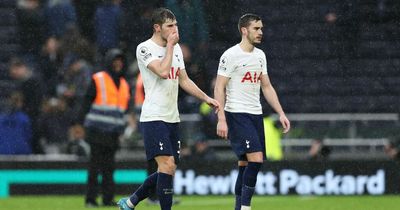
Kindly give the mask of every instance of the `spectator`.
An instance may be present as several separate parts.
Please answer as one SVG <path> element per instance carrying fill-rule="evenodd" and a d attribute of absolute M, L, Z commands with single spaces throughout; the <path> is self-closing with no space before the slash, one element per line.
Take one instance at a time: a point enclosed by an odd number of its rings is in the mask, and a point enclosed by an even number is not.
<path fill-rule="evenodd" d="M 142 106 L 144 102 L 145 94 L 144 89 L 142 75 L 141 77 L 140 71 L 137 76 L 136 82 L 135 85 L 134 103 L 134 107 L 136 112 L 140 114 Z"/>
<path fill-rule="evenodd" d="M 216 124 L 217 116 L 214 111 L 214 110 L 209 107 L 206 103 L 201 103 L 199 109 L 200 114 L 202 118 L 201 122 L 202 130 L 203 134 L 205 135 L 207 139 L 215 139 L 219 137 L 216 135 L 215 128 Z"/>
<path fill-rule="evenodd" d="M 199 112 L 202 118 L 201 123 L 202 128 L 202 132 L 205 136 L 206 139 L 217 139 L 218 137 L 215 128 L 217 124 L 217 115 L 212 108 L 207 105 L 207 104 L 203 102 L 203 103 L 200 104 L 199 108 Z M 207 91 L 211 93 L 215 90 L 214 89 L 216 78 L 213 78 L 210 83 L 209 90 Z"/>
<path fill-rule="evenodd" d="M 389 142 L 385 144 L 384 149 L 385 154 L 391 159 L 394 160 L 400 160 L 400 148 L 399 139 L 397 138 L 392 138 Z"/>
<path fill-rule="evenodd" d="M 120 6 L 121 0 L 107 0 L 102 4 L 97 7 L 94 19 L 96 40 L 96 44 L 99 52 L 101 56 L 104 56 L 106 52 L 110 49 L 119 47 L 120 37 L 120 31 L 122 10 Z"/>
<path fill-rule="evenodd" d="M 205 14 L 206 16 L 207 22 L 212 23 L 209 28 L 210 34 L 210 39 L 213 43 L 217 43 L 219 41 L 223 43 L 227 49 L 229 43 L 235 42 L 235 41 L 241 37 L 234 35 L 237 31 L 237 27 L 233 27 L 226 23 L 232 22 L 232 12 L 237 11 L 238 5 L 238 1 L 223 1 L 207 0 L 203 0 L 206 10 Z"/>
<path fill-rule="evenodd" d="M 344 66 L 348 67 L 347 63 L 348 59 L 352 58 L 357 57 L 357 51 L 359 36 L 360 23 L 359 10 L 358 6 L 357 1 L 353 0 L 347 0 L 338 2 L 330 6 L 324 16 L 325 21 L 328 28 L 328 32 L 327 36 L 331 46 L 331 50 L 333 54 L 339 58 Z"/>
<path fill-rule="evenodd" d="M 89 157 L 90 151 L 90 147 L 88 143 L 86 143 L 85 138 L 84 140 L 85 134 L 84 129 L 80 126 L 71 126 L 69 130 L 69 140 L 66 147 L 66 153 L 68 154 L 72 154 L 82 158 L 86 158 Z"/>
<path fill-rule="evenodd" d="M 196 57 L 198 56 L 202 57 L 206 55 L 208 46 L 208 40 L 209 36 L 208 31 L 208 25 L 205 18 L 204 10 L 203 5 L 201 0 L 165 0 L 165 6 L 172 10 L 176 16 L 179 26 L 181 43 L 186 44 L 192 49 L 196 49 L 194 53 Z"/>
<path fill-rule="evenodd" d="M 32 141 L 32 149 L 35 154 L 39 153 L 43 153 L 43 149 L 41 147 L 39 143 L 37 121 L 40 111 L 40 107 L 42 102 L 43 94 L 42 82 L 37 78 L 33 74 L 31 70 L 24 62 L 17 58 L 13 58 L 10 62 L 9 72 L 11 79 L 15 81 L 17 85 L 17 90 L 21 92 L 24 98 L 24 102 L 22 107 L 22 111 L 26 113 L 29 117 L 32 125 L 32 134 L 33 132 Z"/>
<path fill-rule="evenodd" d="M 30 120 L 27 114 L 22 111 L 23 103 L 23 97 L 22 93 L 18 92 L 13 92 L 10 96 L 8 100 L 10 110 L 7 112 L 0 113 L 0 143 L 0 154 L 13 154 L 11 155 L 20 154 L 32 154 L 31 141 L 32 133 Z"/>
<path fill-rule="evenodd" d="M 58 82 L 59 68 L 61 65 L 61 56 L 59 52 L 60 43 L 56 37 L 49 37 L 43 47 L 42 46 L 42 51 L 40 56 L 39 65 L 40 74 L 42 79 L 46 82 L 46 86 L 45 95 L 49 97 L 56 97 L 56 87 Z"/>
<path fill-rule="evenodd" d="M 70 0 L 48 0 L 45 10 L 45 17 L 47 25 L 47 29 L 48 37 L 54 36 L 58 37 L 62 37 L 64 34 L 68 26 L 75 25 L 77 21 L 76 12 L 74 7 Z"/>
<path fill-rule="evenodd" d="M 76 56 L 70 56 L 68 61 L 65 61 L 66 65 L 66 69 L 63 75 L 63 80 L 57 85 L 58 94 L 66 99 L 68 105 L 72 110 L 73 113 L 77 113 L 83 101 L 85 94 L 90 82 L 93 69 L 89 63 L 82 59 Z"/>
<path fill-rule="evenodd" d="M 205 136 L 199 136 L 199 139 L 195 141 L 194 145 L 191 147 L 191 151 L 190 155 L 188 159 L 193 161 L 202 162 L 206 161 L 209 162 L 213 161 L 217 159 L 215 152 L 211 147 L 210 149 L 208 142 L 204 137 Z"/>
<path fill-rule="evenodd" d="M 94 58 L 94 51 L 95 51 L 93 47 L 81 34 L 79 30 L 76 26 L 69 26 L 61 39 L 60 51 L 62 55 L 64 68 L 68 63 L 69 59 L 72 59 L 67 57 L 74 57 L 76 56 L 81 58 L 89 62 L 90 63 L 94 63 L 95 59 Z"/>
<path fill-rule="evenodd" d="M 161 6 L 159 2 L 161 0 L 150 0 L 143 2 L 138 3 L 138 0 L 126 0 L 122 2 L 123 14 L 121 32 L 121 40 L 123 45 L 127 52 L 136 52 L 136 48 L 138 44 L 139 44 L 148 37 L 151 36 L 152 26 L 151 21 L 151 17 L 153 10 L 159 6 Z"/>
<path fill-rule="evenodd" d="M 19 43 L 21 47 L 22 53 L 21 57 L 32 67 L 36 67 L 37 61 L 40 51 L 41 46 L 44 41 L 44 27 L 43 29 L 44 22 L 44 18 L 42 9 L 40 7 L 40 0 L 18 0 L 18 8 L 16 13 L 17 19 L 17 27 L 18 33 Z"/>
<path fill-rule="evenodd" d="M 74 0 L 76 10 L 77 14 L 77 23 L 82 34 L 86 39 L 93 43 L 95 42 L 95 38 L 93 22 L 95 11 L 96 13 L 96 8 L 100 1 L 98 0 Z"/>
<path fill-rule="evenodd" d="M 193 77 L 193 81 L 197 83 L 200 88 L 206 89 L 210 85 L 207 81 L 206 77 L 206 73 L 204 70 L 204 66 L 199 64 L 201 63 L 198 57 L 197 59 L 195 54 L 193 52 L 189 45 L 184 44 L 180 44 L 180 45 L 182 49 L 183 57 L 188 74 L 192 77 Z"/>
<path fill-rule="evenodd" d="M 265 144 L 266 154 L 268 160 L 273 161 L 279 161 L 283 159 L 283 154 L 281 144 L 281 133 L 280 129 L 277 128 L 275 123 L 277 119 L 274 119 L 264 114 L 263 122 L 264 124 Z"/>
<path fill-rule="evenodd" d="M 311 144 L 309 152 L 309 159 L 312 160 L 327 160 L 329 157 L 331 152 L 331 148 L 323 144 L 323 141 L 320 139 L 314 139 Z"/>
<path fill-rule="evenodd" d="M 140 132 L 139 131 L 138 124 L 138 120 L 135 113 L 131 112 L 132 113 L 129 113 L 127 118 L 128 124 L 125 129 L 121 137 L 122 142 L 129 146 L 130 145 L 135 145 L 139 142 L 138 141 L 142 140 L 142 136 Z"/>
<path fill-rule="evenodd" d="M 197 84 L 199 88 L 204 89 L 206 89 L 205 82 L 204 73 L 201 69 L 200 65 L 193 60 L 195 59 L 192 59 L 192 52 L 188 45 L 184 44 L 180 44 L 181 49 L 182 51 L 183 59 L 185 63 L 185 68 L 187 73 L 193 78 L 192 80 Z M 196 113 L 198 112 L 198 108 L 201 102 L 193 96 L 180 89 L 179 91 L 178 98 L 179 96 L 178 102 L 179 110 L 183 113 Z"/>
<path fill-rule="evenodd" d="M 62 149 L 68 142 L 68 130 L 71 123 L 72 114 L 70 113 L 66 103 L 65 99 L 50 98 L 50 99 L 44 101 L 42 108 L 42 112 L 38 120 L 39 131 L 40 131 L 41 143 L 43 146 L 45 154 L 57 154 L 62 153 Z"/>

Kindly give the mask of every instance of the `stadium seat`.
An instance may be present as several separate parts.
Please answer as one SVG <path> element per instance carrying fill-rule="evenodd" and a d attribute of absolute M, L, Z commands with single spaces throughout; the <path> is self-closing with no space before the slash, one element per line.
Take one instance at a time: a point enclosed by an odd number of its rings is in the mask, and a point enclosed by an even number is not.
<path fill-rule="evenodd" d="M 16 18 L 15 9 L 13 8 L 8 8 L 0 7 L 0 26 L 4 26 L 16 24 L 17 19 Z"/>
<path fill-rule="evenodd" d="M 0 3 L 0 8 L 15 8 L 16 2 L 15 0 L 1 0 Z"/>
<path fill-rule="evenodd" d="M 12 26 L 0 26 L 0 43 L 3 44 L 9 44 L 16 43 L 17 41 L 17 34 L 16 27 Z"/>

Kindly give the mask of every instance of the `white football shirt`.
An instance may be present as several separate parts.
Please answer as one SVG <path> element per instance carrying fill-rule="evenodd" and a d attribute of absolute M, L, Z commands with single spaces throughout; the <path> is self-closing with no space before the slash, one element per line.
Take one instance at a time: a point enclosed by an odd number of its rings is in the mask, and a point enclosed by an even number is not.
<path fill-rule="evenodd" d="M 257 114 L 262 114 L 262 109 L 260 101 L 260 77 L 262 74 L 267 75 L 267 65 L 265 53 L 256 47 L 252 52 L 246 52 L 242 50 L 238 43 L 224 52 L 220 59 L 218 70 L 218 75 L 224 76 L 230 78 L 226 87 L 226 93 L 225 110 L 229 112 Z"/>
<path fill-rule="evenodd" d="M 142 76 L 145 94 L 145 99 L 142 108 L 140 119 L 141 122 L 156 121 L 162 121 L 171 123 L 180 122 L 177 101 L 178 97 L 179 81 L 178 79 L 180 71 L 185 70 L 182 52 L 179 44 L 174 45 L 172 64 L 168 79 L 163 79 L 147 68 L 148 64 L 157 59 L 162 60 L 166 53 L 166 48 L 158 45 L 149 38 L 147 41 L 143 42 L 137 46 L 136 55 L 138 63 L 138 66 Z"/>

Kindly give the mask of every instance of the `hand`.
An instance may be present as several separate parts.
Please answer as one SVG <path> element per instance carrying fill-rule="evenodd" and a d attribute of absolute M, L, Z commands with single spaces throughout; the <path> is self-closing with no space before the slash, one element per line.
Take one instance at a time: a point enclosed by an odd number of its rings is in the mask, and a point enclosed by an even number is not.
<path fill-rule="evenodd" d="M 290 129 L 290 122 L 286 116 L 287 115 L 284 114 L 280 115 L 279 119 L 281 123 L 284 130 L 283 129 L 283 133 L 287 133 Z"/>
<path fill-rule="evenodd" d="M 223 139 L 227 139 L 228 135 L 228 129 L 226 121 L 219 120 L 217 124 L 217 135 L 223 138 Z"/>
<path fill-rule="evenodd" d="M 220 105 L 218 101 L 212 98 L 208 97 L 206 101 L 205 101 L 207 104 L 215 109 L 215 113 L 218 113 L 220 110 Z"/>
<path fill-rule="evenodd" d="M 179 42 L 179 35 L 178 31 L 176 31 L 171 33 L 170 33 L 167 39 L 167 44 L 171 44 L 173 46 Z"/>

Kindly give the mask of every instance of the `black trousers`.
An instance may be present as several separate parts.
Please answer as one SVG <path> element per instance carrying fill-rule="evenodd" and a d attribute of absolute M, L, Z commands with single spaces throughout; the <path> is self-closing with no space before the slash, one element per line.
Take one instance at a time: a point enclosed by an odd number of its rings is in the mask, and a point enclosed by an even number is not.
<path fill-rule="evenodd" d="M 99 180 L 101 180 L 101 188 L 102 198 L 103 204 L 109 204 L 113 201 L 115 192 L 115 184 L 113 178 L 113 173 L 115 169 L 115 154 L 118 147 L 118 133 L 106 133 L 94 130 L 86 129 L 86 138 L 90 145 L 91 149 L 89 162 L 88 169 L 88 178 L 87 187 L 86 202 L 95 202 L 98 195 L 99 189 L 98 191 Z M 98 176 L 101 175 L 101 178 Z"/>

